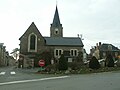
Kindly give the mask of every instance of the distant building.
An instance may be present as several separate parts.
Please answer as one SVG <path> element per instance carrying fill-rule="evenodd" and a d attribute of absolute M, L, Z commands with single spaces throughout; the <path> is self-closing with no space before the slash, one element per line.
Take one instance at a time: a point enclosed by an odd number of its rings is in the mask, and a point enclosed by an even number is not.
<path fill-rule="evenodd" d="M 120 50 L 118 48 L 111 44 L 105 44 L 104 42 L 102 45 L 100 41 L 98 45 L 97 43 L 95 47 L 91 49 L 91 53 L 94 57 L 95 55 L 97 59 L 103 58 L 107 58 L 105 57 L 109 54 L 113 54 L 111 55 L 115 58 L 119 56 L 120 54 Z"/>
<path fill-rule="evenodd" d="M 88 57 L 87 59 L 88 56 L 87 53 L 85 49 L 83 49 L 83 62 L 87 62 Z"/>
<path fill-rule="evenodd" d="M 71 58 L 73 58 L 77 57 L 79 52 L 83 52 L 83 46 L 84 46 L 82 41 L 80 37 L 63 37 L 63 28 L 59 18 L 58 9 L 56 5 L 56 10 L 54 16 L 53 21 L 50 28 L 50 37 L 43 37 L 42 35 L 34 23 L 33 21 L 32 23 L 23 35 L 19 38 L 20 42 L 20 56 L 19 63 L 25 67 L 25 62 L 29 62 L 27 61 L 25 61 L 25 57 L 27 58 L 26 60 L 31 59 L 32 63 L 34 60 L 34 65 L 37 66 L 38 64 L 38 62 L 40 58 L 38 58 L 38 56 L 40 57 L 42 53 L 46 53 L 49 52 L 52 58 L 51 59 L 57 60 L 63 53 L 67 56 Z"/>
<path fill-rule="evenodd" d="M 14 66 L 18 63 L 17 62 L 12 56 L 9 56 L 9 61 L 8 65 L 10 66 Z"/>
<path fill-rule="evenodd" d="M 106 57 L 110 52 L 114 58 L 115 56 L 115 58 L 119 56 L 117 55 L 120 55 L 120 51 L 119 53 L 120 50 L 118 48 L 111 44 L 102 44 L 100 47 L 100 54 L 101 58 L 102 58 Z"/>
<path fill-rule="evenodd" d="M 5 48 L 4 43 L 0 43 L 0 66 L 7 66 L 8 64 L 8 60 L 9 54 L 6 50 L 6 46 Z"/>

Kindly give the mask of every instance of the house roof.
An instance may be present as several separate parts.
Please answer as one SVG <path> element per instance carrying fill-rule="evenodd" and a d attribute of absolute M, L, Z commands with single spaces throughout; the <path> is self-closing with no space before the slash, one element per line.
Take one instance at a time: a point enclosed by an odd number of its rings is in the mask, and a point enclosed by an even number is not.
<path fill-rule="evenodd" d="M 109 51 L 110 47 L 111 49 L 111 51 L 119 51 L 119 49 L 111 44 L 102 44 L 100 47 L 100 51 Z"/>
<path fill-rule="evenodd" d="M 44 37 L 46 41 L 46 45 L 59 46 L 78 46 L 83 47 L 84 46 L 81 39 L 77 37 Z"/>

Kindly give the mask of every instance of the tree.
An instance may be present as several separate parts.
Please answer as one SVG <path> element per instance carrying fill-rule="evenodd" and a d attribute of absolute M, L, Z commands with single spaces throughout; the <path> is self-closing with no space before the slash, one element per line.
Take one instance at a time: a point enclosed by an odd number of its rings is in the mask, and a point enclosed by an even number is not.
<path fill-rule="evenodd" d="M 100 65 L 98 61 L 95 56 L 93 56 L 89 63 L 89 68 L 94 69 L 99 69 L 100 67 Z"/>
<path fill-rule="evenodd" d="M 83 63 L 83 52 L 81 50 L 78 54 L 77 61 L 78 62 Z"/>
<path fill-rule="evenodd" d="M 40 53 L 36 54 L 35 53 L 35 57 L 34 60 L 35 58 L 34 64 L 35 62 L 35 67 L 39 67 L 38 63 L 40 59 L 41 61 L 41 59 L 45 60 L 45 66 L 52 64 L 51 63 L 51 59 L 52 57 L 51 52 L 45 51 L 42 52 L 39 54 Z"/>
<path fill-rule="evenodd" d="M 110 54 L 106 57 L 105 66 L 110 67 L 114 67 L 114 63 L 113 56 Z"/>
<path fill-rule="evenodd" d="M 44 52 L 41 54 L 41 59 L 44 59 L 45 61 L 46 66 L 51 64 L 51 59 L 52 57 L 51 52 L 46 52 L 48 51 Z"/>
<path fill-rule="evenodd" d="M 17 48 L 13 49 L 13 51 L 9 54 L 12 54 L 15 60 L 16 59 L 17 60 L 19 54 L 19 50 L 20 49 Z"/>
<path fill-rule="evenodd" d="M 68 68 L 68 63 L 65 57 L 64 58 L 64 54 L 62 54 L 59 60 L 59 62 L 58 69 L 61 70 L 67 70 Z"/>

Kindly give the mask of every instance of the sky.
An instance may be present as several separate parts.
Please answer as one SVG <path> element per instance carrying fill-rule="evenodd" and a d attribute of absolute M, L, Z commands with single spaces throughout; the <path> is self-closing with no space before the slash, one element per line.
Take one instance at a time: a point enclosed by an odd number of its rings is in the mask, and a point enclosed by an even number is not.
<path fill-rule="evenodd" d="M 99 42 L 112 44 L 119 48 L 120 48 L 120 0 L 57 0 L 57 5 L 61 24 L 63 25 L 63 36 L 66 37 L 77 37 L 77 34 L 82 34 L 84 40 L 83 41 L 84 47 L 88 53 L 91 46 L 94 46 Z M 37 27 L 42 35 L 45 36 L 50 36 L 50 25 L 53 21 L 56 5 L 56 0 L 1 0 L 0 3 L 0 43 L 4 43 L 4 46 L 6 46 L 6 50 L 10 52 L 15 48 L 19 48 L 19 43 L 20 43 L 19 39 L 28 28 L 33 21 Z"/>

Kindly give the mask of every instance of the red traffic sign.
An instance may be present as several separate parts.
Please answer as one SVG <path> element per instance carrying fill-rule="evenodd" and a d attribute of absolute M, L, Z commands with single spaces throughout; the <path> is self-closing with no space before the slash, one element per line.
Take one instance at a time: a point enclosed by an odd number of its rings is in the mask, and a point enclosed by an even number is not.
<path fill-rule="evenodd" d="M 44 65 L 45 67 L 45 61 L 44 60 L 40 60 L 39 62 L 39 66 L 43 67 Z"/>

